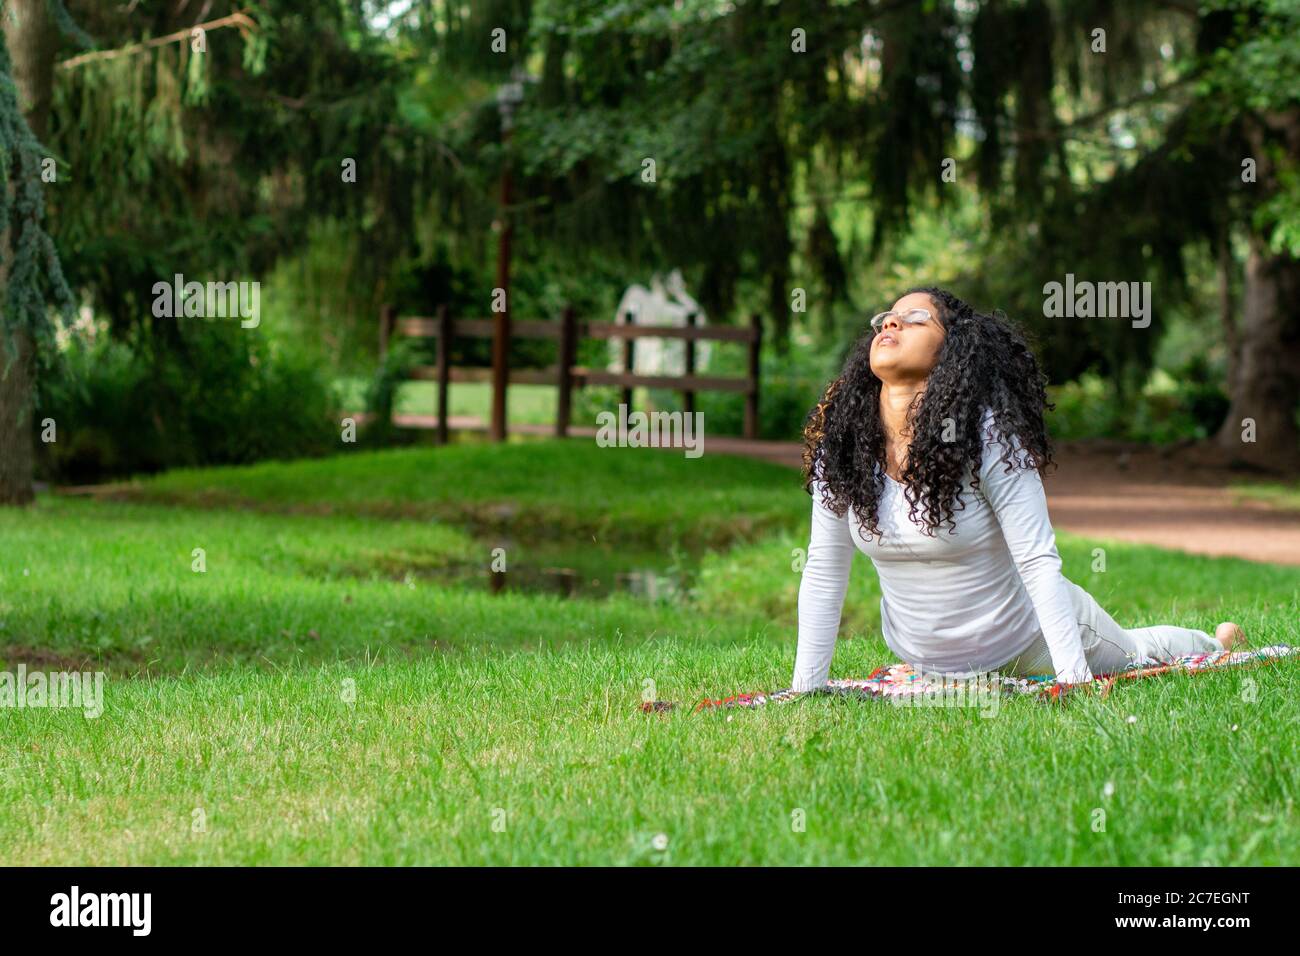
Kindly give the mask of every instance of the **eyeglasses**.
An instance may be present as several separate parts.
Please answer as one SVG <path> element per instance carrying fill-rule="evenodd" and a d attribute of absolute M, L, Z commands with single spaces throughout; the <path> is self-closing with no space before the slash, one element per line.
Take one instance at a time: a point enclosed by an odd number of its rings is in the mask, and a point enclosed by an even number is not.
<path fill-rule="evenodd" d="M 882 329 L 885 321 L 894 316 L 902 323 L 906 325 L 919 325 L 934 319 L 933 315 L 927 310 L 922 308 L 915 308 L 902 312 L 888 311 L 877 314 L 870 320 L 870 325 L 874 332 L 879 333 Z"/>

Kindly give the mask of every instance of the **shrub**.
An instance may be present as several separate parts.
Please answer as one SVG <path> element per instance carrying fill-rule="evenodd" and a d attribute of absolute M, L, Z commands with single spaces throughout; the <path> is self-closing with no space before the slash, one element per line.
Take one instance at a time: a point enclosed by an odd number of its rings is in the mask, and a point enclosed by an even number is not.
<path fill-rule="evenodd" d="M 327 376 L 310 358 L 254 335 L 202 322 L 185 326 L 177 344 L 165 350 L 157 340 L 71 339 L 40 374 L 35 422 L 39 434 L 40 421 L 53 418 L 57 429 L 55 443 L 36 442 L 41 477 L 60 482 L 86 482 L 182 466 L 246 463 L 269 458 L 298 458 L 339 450 L 338 398 Z"/>
<path fill-rule="evenodd" d="M 1142 390 L 1124 403 L 1117 397 L 1111 384 L 1094 374 L 1085 374 L 1076 381 L 1049 388 L 1050 397 L 1057 407 L 1047 418 L 1050 433 L 1055 440 L 1111 438 L 1140 443 L 1158 444 L 1186 440 L 1204 439 L 1214 433 L 1228 408 L 1228 399 L 1218 384 L 1185 368 L 1175 377 L 1157 370 Z"/>
<path fill-rule="evenodd" d="M 393 426 L 392 419 L 398 388 L 405 382 L 412 368 L 425 362 L 425 348 L 418 340 L 397 338 L 392 341 L 383 361 L 379 363 L 374 376 L 368 385 L 365 397 L 366 425 L 364 431 L 364 443 L 367 447 L 409 444 L 414 438 L 408 431 Z"/>

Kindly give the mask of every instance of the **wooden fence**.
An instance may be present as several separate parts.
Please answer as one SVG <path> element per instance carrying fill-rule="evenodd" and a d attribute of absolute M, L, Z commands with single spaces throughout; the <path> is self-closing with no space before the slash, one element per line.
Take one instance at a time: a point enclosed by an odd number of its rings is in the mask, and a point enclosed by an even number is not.
<path fill-rule="evenodd" d="M 612 385 L 622 387 L 622 402 L 632 409 L 632 390 L 638 386 L 682 391 L 684 411 L 693 413 L 696 391 L 727 391 L 745 394 L 744 438 L 756 439 L 759 431 L 758 406 L 760 365 L 761 325 L 758 314 L 751 317 L 750 326 L 698 326 L 692 313 L 686 326 L 650 326 L 627 324 L 578 320 L 570 307 L 563 310 L 559 321 L 509 320 L 509 337 L 557 340 L 558 348 L 557 364 L 543 369 L 507 369 L 506 384 L 548 384 L 559 388 L 555 433 L 559 437 L 568 436 L 573 389 L 589 386 Z M 493 381 L 492 367 L 458 367 L 450 365 L 450 346 L 454 337 L 493 338 L 494 319 L 455 319 L 444 304 L 434 317 L 396 316 L 391 306 L 382 308 L 380 322 L 380 356 L 385 356 L 392 335 L 437 339 L 435 365 L 412 368 L 409 378 L 436 382 L 436 439 L 444 444 L 448 437 L 448 386 L 452 383 Z M 701 339 L 748 344 L 748 370 L 745 378 L 696 375 L 696 342 Z M 634 374 L 635 342 L 642 338 L 685 339 L 684 374 L 676 376 Z M 575 366 L 578 341 L 583 338 L 622 341 L 623 373 Z"/>

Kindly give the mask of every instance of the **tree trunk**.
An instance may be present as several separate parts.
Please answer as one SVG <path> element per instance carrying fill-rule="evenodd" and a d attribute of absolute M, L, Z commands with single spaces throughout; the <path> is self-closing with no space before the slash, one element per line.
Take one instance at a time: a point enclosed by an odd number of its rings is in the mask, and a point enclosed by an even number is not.
<path fill-rule="evenodd" d="M 1238 327 L 1238 307 L 1232 286 L 1238 270 L 1231 247 L 1231 231 L 1225 226 L 1217 241 L 1216 258 L 1217 262 L 1220 322 L 1227 354 L 1226 391 L 1229 396 L 1236 394 L 1236 374 L 1240 364 L 1240 335 Z"/>
<path fill-rule="evenodd" d="M 1295 418 L 1300 399 L 1300 260 L 1271 252 L 1264 237 L 1252 235 L 1247 259 L 1238 346 L 1238 360 L 1232 374 L 1231 402 L 1228 416 L 1218 436 L 1219 445 L 1243 462 L 1271 470 L 1287 470 L 1300 467 L 1300 433 Z M 1250 421 L 1254 426 L 1254 441 L 1247 441 Z"/>
<path fill-rule="evenodd" d="M 32 409 L 34 356 L 31 339 L 24 328 L 11 331 L 13 352 L 9 353 L 0 347 L 0 505 L 28 505 L 33 499 L 33 443 L 31 413 Z"/>
<path fill-rule="evenodd" d="M 0 317 L 13 341 L 8 349 L 0 347 L 0 505 L 27 504 L 33 500 L 33 436 L 31 419 L 35 388 L 35 350 L 30 332 L 7 315 Z M 3 29 L 12 64 L 12 77 L 17 89 L 19 105 L 38 141 L 46 135 L 52 93 L 53 65 L 57 39 L 45 0 L 10 0 L 4 5 Z M 40 170 L 16 156 L 10 156 L 10 193 L 19 177 L 40 175 Z M 4 232 L 0 236 L 0 249 L 4 249 L 4 263 L 9 262 L 14 244 L 13 223 L 4 223 Z M 0 308 L 6 300 L 7 267 L 0 263 Z"/>
<path fill-rule="evenodd" d="M 1300 470 L 1300 430 L 1295 423 L 1300 394 L 1300 261 L 1288 254 L 1271 251 L 1267 235 L 1255 229 L 1250 233 L 1239 324 L 1235 342 L 1228 343 L 1236 353 L 1229 377 L 1230 410 L 1217 438 L 1219 445 L 1243 463 L 1274 471 Z M 1279 153 L 1292 157 L 1300 155 L 1300 110 L 1288 110 L 1248 114 L 1243 121 L 1243 133 L 1257 164 L 1259 203 L 1277 195 L 1282 183 L 1276 159 Z"/>

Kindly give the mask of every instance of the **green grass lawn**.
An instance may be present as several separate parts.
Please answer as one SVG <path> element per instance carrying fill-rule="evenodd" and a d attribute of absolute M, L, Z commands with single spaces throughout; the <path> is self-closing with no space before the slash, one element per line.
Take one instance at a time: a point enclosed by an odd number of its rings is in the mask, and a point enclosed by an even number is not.
<path fill-rule="evenodd" d="M 350 454 L 324 461 L 174 473 L 133 485 L 125 502 L 44 498 L 29 512 L 0 511 L 0 668 L 106 669 L 104 713 L 0 708 L 0 863 L 995 864 L 1294 864 L 1300 861 L 1296 808 L 1300 671 L 1294 664 L 1125 685 L 1105 701 L 1081 698 L 1063 708 L 1012 699 L 997 709 L 923 709 L 816 698 L 750 712 L 641 714 L 642 695 L 681 701 L 786 686 L 793 666 L 798 581 L 793 550 L 806 546 L 808 501 L 791 470 L 712 454 L 696 460 L 653 449 L 604 449 L 574 441 Z M 1066 571 L 1127 626 L 1164 621 L 1206 628 L 1231 615 L 1259 643 L 1300 641 L 1300 570 L 1059 536 Z M 478 562 L 487 578 L 493 543 L 509 531 L 506 556 L 515 569 L 567 556 L 588 575 L 677 546 L 691 552 L 695 570 L 690 591 L 658 602 L 622 593 L 600 600 L 470 586 L 442 572 Z M 878 592 L 868 560 L 858 556 L 832 675 L 856 676 L 892 659 L 878 635 Z M 1096 546 L 1106 548 L 1106 572 L 1091 571 Z"/>
<path fill-rule="evenodd" d="M 790 527 L 806 516 L 796 474 L 778 465 L 718 454 L 694 459 L 653 449 L 598 448 L 590 439 L 564 441 L 522 441 L 504 448 L 483 442 L 419 449 L 353 453 L 310 463 L 267 463 L 240 468 L 179 470 L 136 483 L 129 496 L 137 501 L 323 515 L 349 515 L 457 522 L 571 543 L 575 548 L 591 537 L 600 542 L 662 547 L 684 542 L 698 546 L 723 545 L 778 527 Z"/>
<path fill-rule="evenodd" d="M 1279 507 L 1296 510 L 1300 510 L 1300 484 L 1277 482 L 1273 483 L 1242 483 L 1233 486 L 1232 490 L 1239 499 L 1262 501 Z"/>
<path fill-rule="evenodd" d="M 550 424 L 555 421 L 558 388 L 546 385 L 511 384 L 508 395 L 508 412 L 511 423 Z M 491 388 L 489 383 L 456 383 L 448 387 L 448 398 L 451 415 L 476 417 L 485 421 L 490 418 Z M 403 382 L 398 388 L 393 408 L 398 414 L 435 415 L 437 411 L 435 383 L 427 381 Z M 350 411 L 363 410 L 368 382 L 361 378 L 346 378 L 338 381 L 344 407 Z"/>

